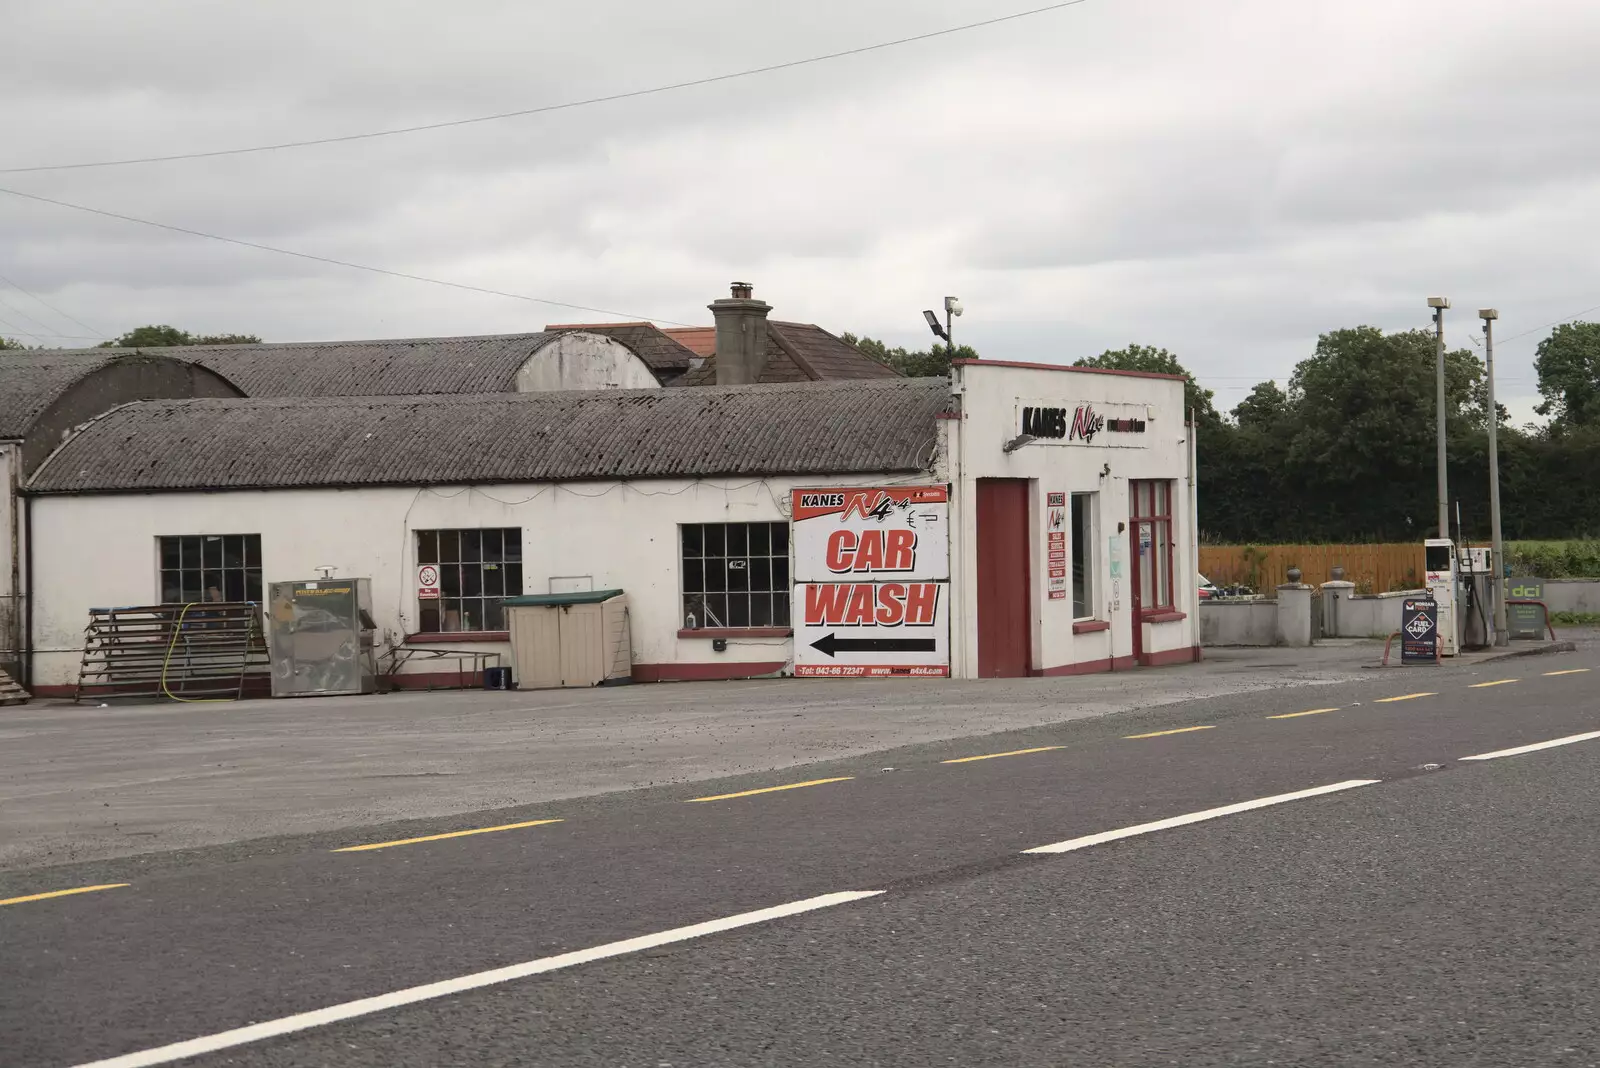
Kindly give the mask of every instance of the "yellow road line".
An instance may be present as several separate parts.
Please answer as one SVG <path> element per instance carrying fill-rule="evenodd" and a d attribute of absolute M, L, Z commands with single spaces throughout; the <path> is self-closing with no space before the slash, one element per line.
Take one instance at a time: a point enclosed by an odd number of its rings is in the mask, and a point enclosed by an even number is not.
<path fill-rule="evenodd" d="M 0 906 L 4 906 L 81 894 L 125 887 L 131 884 L 122 883 L 118 884 L 103 884 L 35 894 L 4 899 L 0 899 Z"/>
<path fill-rule="evenodd" d="M 1265 718 L 1272 719 L 1287 719 L 1339 711 L 1338 707 L 1328 708 L 1317 709 L 1294 713 L 1269 716 Z"/>
<path fill-rule="evenodd" d="M 829 778 L 756 789 L 720 795 L 716 795 L 689 799 L 687 803 L 717 801 L 751 796 L 851 780 L 853 776 Z"/>
<path fill-rule="evenodd" d="M 1062 749 L 1064 746 L 1044 746 L 1005 752 L 942 760 L 940 764 L 956 764 L 986 760 L 998 758 L 1037 753 Z"/>
<path fill-rule="evenodd" d="M 1583 668 L 1572 669 L 1553 671 L 1544 673 L 1547 677 L 1568 675 L 1582 673 L 1587 673 L 1591 669 Z"/>
<path fill-rule="evenodd" d="M 349 847 L 332 850 L 337 853 L 367 851 L 447 839 L 504 831 L 534 827 L 563 822 L 561 819 L 543 819 L 490 827 L 473 829 Z"/>
<path fill-rule="evenodd" d="M 1437 696 L 1437 692 L 1420 692 L 1405 695 L 1376 699 L 1374 703 L 1391 703 L 1433 696 Z"/>
<path fill-rule="evenodd" d="M 1124 737 L 1131 740 L 1151 738 L 1211 729 L 1215 729 L 1214 725 L 1204 725 L 1154 732 L 1129 736 Z"/>
<path fill-rule="evenodd" d="M 1469 688 L 1486 688 L 1515 683 L 1521 680 L 1512 678 L 1513 679 L 1504 679 L 1491 681 L 1487 681 L 1475 684 L 1471 684 Z"/>

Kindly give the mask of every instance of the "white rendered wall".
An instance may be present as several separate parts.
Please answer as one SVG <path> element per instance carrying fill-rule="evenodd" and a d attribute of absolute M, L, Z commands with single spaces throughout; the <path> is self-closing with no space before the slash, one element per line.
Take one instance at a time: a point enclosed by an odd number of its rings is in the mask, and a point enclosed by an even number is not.
<path fill-rule="evenodd" d="M 1128 530 L 1116 530 L 1130 518 L 1130 480 L 1163 479 L 1172 481 L 1174 608 L 1187 614 L 1182 621 L 1144 625 L 1144 654 L 1170 652 L 1198 646 L 1198 623 L 1188 445 L 1182 381 L 983 361 L 956 367 L 952 387 L 961 393 L 962 420 L 951 424 L 960 506 L 952 519 L 954 586 L 953 619 L 960 632 L 952 634 L 953 674 L 969 678 L 978 675 L 976 589 L 977 546 L 976 507 L 978 478 L 1030 479 L 1032 666 L 1043 672 L 1132 656 L 1132 569 L 1136 562 Z M 1093 558 L 1096 617 L 1111 623 L 1111 629 L 1074 635 L 1072 597 L 1050 601 L 1043 516 L 1048 492 L 1097 493 Z M 1147 421 L 1142 434 L 1098 433 L 1091 442 L 1030 443 L 1005 454 L 1004 446 L 1019 435 L 1022 406 L 1065 408 L 1069 414 L 1086 403 L 1108 418 L 1139 416 Z M 1112 579 L 1110 541 L 1120 538 L 1122 576 Z"/>
<path fill-rule="evenodd" d="M 614 388 L 652 389 L 661 387 L 647 365 L 627 347 L 610 338 L 596 334 L 573 332 L 565 334 L 534 352 L 517 374 L 516 387 L 518 392 L 530 392 Z"/>
<path fill-rule="evenodd" d="M 682 618 L 678 527 L 681 523 L 788 521 L 790 489 L 815 486 L 926 483 L 929 476 L 866 475 L 861 476 L 450 487 L 41 497 L 34 499 L 37 683 L 68 686 L 75 681 L 88 608 L 158 602 L 157 538 L 163 535 L 260 533 L 264 582 L 316 578 L 318 566 L 334 566 L 336 577 L 370 577 L 380 646 L 399 641 L 417 629 L 415 531 L 452 528 L 521 527 L 523 542 L 523 593 L 547 593 L 553 577 L 591 576 L 594 589 L 621 588 L 629 594 L 635 664 L 790 663 L 793 643 L 787 638 L 735 638 L 718 654 L 708 638 L 678 638 Z M 465 647 L 510 655 L 509 643 Z M 454 670 L 436 664 L 415 670 Z"/>

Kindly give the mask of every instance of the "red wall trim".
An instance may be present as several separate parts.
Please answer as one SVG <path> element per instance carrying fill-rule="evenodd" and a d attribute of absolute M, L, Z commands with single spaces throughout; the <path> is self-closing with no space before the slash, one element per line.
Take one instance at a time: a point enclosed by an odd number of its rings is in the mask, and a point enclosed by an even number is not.
<path fill-rule="evenodd" d="M 979 366 L 984 365 L 1014 368 L 1123 376 L 1167 380 L 1187 381 L 1186 376 L 1173 374 L 1084 367 L 1075 367 L 1064 365 L 984 359 L 957 359 L 952 364 L 963 366 Z"/>
<path fill-rule="evenodd" d="M 397 674 L 380 676 L 380 689 L 399 690 L 433 689 L 438 690 L 460 690 L 481 688 L 483 680 L 481 671 L 466 670 L 461 672 L 442 671 Z"/>
<path fill-rule="evenodd" d="M 1181 621 L 1187 618 L 1186 612 L 1175 610 L 1165 610 L 1143 614 L 1140 618 L 1144 623 L 1164 623 Z"/>
<path fill-rule="evenodd" d="M 479 632 L 432 632 L 407 635 L 404 639 L 404 644 L 413 645 L 436 644 L 456 644 L 510 642 L 509 631 L 481 631 Z"/>
<path fill-rule="evenodd" d="M 142 683 L 133 685 L 92 684 L 87 688 L 81 703 L 88 705 L 111 699 L 118 698 L 127 693 L 149 693 L 150 686 Z M 69 700 L 77 696 L 76 684 L 43 684 L 26 688 L 35 698 L 64 698 Z M 247 676 L 243 688 L 243 700 L 270 697 L 270 680 L 266 675 Z M 167 700 L 159 697 L 142 697 L 141 701 L 155 702 Z M 175 691 L 183 697 L 183 691 L 180 684 Z"/>
<path fill-rule="evenodd" d="M 745 662 L 722 661 L 711 663 L 681 663 L 633 664 L 633 679 L 637 682 L 688 681 L 714 681 L 750 678 L 776 674 L 784 668 L 786 661 L 761 662 Z"/>
<path fill-rule="evenodd" d="M 1201 650 L 1199 646 L 1194 646 L 1153 653 L 1145 655 L 1141 662 L 1143 666 L 1152 667 L 1158 667 L 1181 663 L 1199 662 L 1201 658 Z"/>
<path fill-rule="evenodd" d="M 1127 670 L 1138 666 L 1133 656 L 1123 656 L 1115 658 L 1105 658 L 1058 666 L 1041 670 L 1036 669 L 1031 673 L 1035 676 L 1053 677 L 1068 676 Z"/>
<path fill-rule="evenodd" d="M 1073 634 L 1089 633 L 1109 630 L 1111 625 L 1109 621 L 1101 620 L 1087 620 L 1073 622 Z"/>
<path fill-rule="evenodd" d="M 964 415 L 960 412 L 945 411 L 936 414 L 936 419 L 955 420 L 961 420 Z"/>
<path fill-rule="evenodd" d="M 766 628 L 715 628 L 681 629 L 676 633 L 680 639 L 753 638 L 787 638 L 793 635 L 792 627 L 768 627 Z"/>

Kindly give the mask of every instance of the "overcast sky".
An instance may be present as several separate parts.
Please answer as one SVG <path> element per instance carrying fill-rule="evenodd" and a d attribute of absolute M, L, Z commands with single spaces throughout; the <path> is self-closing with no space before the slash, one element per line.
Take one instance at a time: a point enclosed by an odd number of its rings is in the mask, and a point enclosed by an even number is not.
<path fill-rule="evenodd" d="M 867 55 L 637 99 L 447 130 L 256 155 L 100 169 L 0 174 L 0 186 L 241 239 L 671 323 L 709 324 L 705 305 L 740 278 L 786 318 L 921 347 L 929 340 L 919 312 L 951 292 L 967 304 L 957 335 L 987 356 L 1061 363 L 1133 342 L 1169 348 L 1231 408 L 1258 379 L 1286 377 L 1323 331 L 1356 324 L 1428 326 L 1427 295 L 1451 296 L 1450 341 L 1465 344 L 1479 306 L 1499 307 L 1501 392 L 1520 421 L 1536 398 L 1531 329 L 1600 304 L 1600 3 L 1583 0 L 1090 0 L 1075 7 Z M 878 42 L 1025 9 L 1045 0 L 825 0 L 779 5 L 736 0 L 461 0 L 286 0 L 250 5 L 194 0 L 0 0 L 5 52 L 0 169 L 209 150 L 432 122 L 633 90 Z M 0 282 L 0 334 L 110 335 L 150 321 L 285 340 L 511 332 L 605 316 L 391 278 L 245 249 L 0 195 L 0 272 L 65 315 Z"/>

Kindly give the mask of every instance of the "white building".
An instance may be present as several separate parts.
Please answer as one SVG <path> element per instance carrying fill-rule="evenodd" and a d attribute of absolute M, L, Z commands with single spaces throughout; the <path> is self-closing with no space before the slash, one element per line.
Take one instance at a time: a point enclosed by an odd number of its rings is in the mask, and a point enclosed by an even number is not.
<path fill-rule="evenodd" d="M 264 582 L 317 578 L 320 568 L 371 579 L 379 645 L 385 649 L 509 653 L 501 596 L 618 588 L 628 595 L 635 680 L 738 678 L 797 671 L 857 675 L 867 663 L 895 673 L 981 677 L 1090 672 L 1198 659 L 1192 442 L 1184 424 L 1182 379 L 978 360 L 956 366 L 951 377 L 668 389 L 409 397 L 153 401 L 122 406 L 84 427 L 39 468 L 24 490 L 35 596 L 27 638 L 34 691 L 68 694 L 76 680 L 86 614 L 91 607 L 196 600 L 213 584 L 231 600 L 260 600 Z M 866 551 L 872 537 L 841 533 L 813 552 L 811 531 L 827 523 L 795 523 L 795 490 L 923 488 L 918 500 L 942 502 L 852 518 L 853 529 L 916 527 L 917 571 Z M 740 317 L 765 318 L 760 301 L 718 301 L 719 335 L 754 337 Z M 396 669 L 399 685 L 440 681 L 456 667 L 414 657 Z M 923 582 L 938 618 L 910 619 L 907 581 Z M 438 596 L 419 596 L 419 567 L 442 572 Z M 825 556 L 836 575 L 810 573 Z"/>

